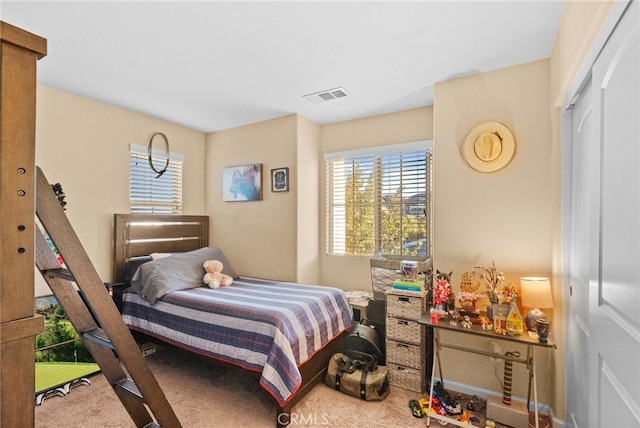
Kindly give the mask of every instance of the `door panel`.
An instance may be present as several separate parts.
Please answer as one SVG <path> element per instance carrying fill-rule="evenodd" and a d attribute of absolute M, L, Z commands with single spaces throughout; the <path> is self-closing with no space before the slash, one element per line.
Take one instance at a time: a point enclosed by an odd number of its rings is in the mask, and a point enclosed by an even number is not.
<path fill-rule="evenodd" d="M 633 2 L 593 66 L 593 89 L 594 133 L 599 139 L 600 164 L 595 166 L 599 180 L 594 200 L 599 200 L 599 209 L 592 224 L 598 233 L 590 280 L 590 295 L 589 390 L 590 426 L 640 427 L 640 325 L 638 321 L 640 305 L 640 142 L 640 35 L 638 29 L 638 4 Z"/>
<path fill-rule="evenodd" d="M 573 131 L 572 136 L 572 153 L 571 172 L 572 194 L 570 210 L 570 244 L 571 248 L 568 267 L 568 274 L 570 290 L 568 302 L 566 345 L 571 352 L 566 353 L 568 360 L 566 366 L 568 385 L 567 408 L 570 427 L 588 427 L 588 379 L 583 373 L 588 364 L 589 324 L 589 285 L 591 250 L 591 229 L 590 206 L 594 180 L 591 165 L 596 157 L 594 151 L 597 141 L 594 137 L 590 85 L 588 85 L 575 104 L 572 114 Z"/>

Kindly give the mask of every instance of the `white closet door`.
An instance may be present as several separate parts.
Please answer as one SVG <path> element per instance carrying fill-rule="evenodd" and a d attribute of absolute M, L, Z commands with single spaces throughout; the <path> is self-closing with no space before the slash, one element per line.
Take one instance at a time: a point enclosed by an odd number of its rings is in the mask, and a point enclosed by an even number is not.
<path fill-rule="evenodd" d="M 597 232 L 597 242 L 588 242 L 593 249 L 589 282 L 589 427 L 640 427 L 640 60 L 639 9 L 636 1 L 625 14 L 593 66 L 592 80 L 593 98 L 593 132 L 598 140 L 599 162 L 592 165 L 592 172 L 598 179 L 598 184 L 592 189 L 594 201 L 598 201 L 597 209 L 590 212 L 592 228 Z"/>
<path fill-rule="evenodd" d="M 588 366 L 589 320 L 589 282 L 593 243 L 597 246 L 597 235 L 593 233 L 589 214 L 592 210 L 594 184 L 598 183 L 597 177 L 594 177 L 592 165 L 599 159 L 598 140 L 593 133 L 593 111 L 590 84 L 576 101 L 572 114 L 573 131 L 572 136 L 571 176 L 572 194 L 570 210 L 570 256 L 568 265 L 569 295 L 567 307 L 566 338 L 567 356 L 568 360 L 566 366 L 568 427 L 588 427 L 588 395 L 588 377 L 584 375 Z"/>

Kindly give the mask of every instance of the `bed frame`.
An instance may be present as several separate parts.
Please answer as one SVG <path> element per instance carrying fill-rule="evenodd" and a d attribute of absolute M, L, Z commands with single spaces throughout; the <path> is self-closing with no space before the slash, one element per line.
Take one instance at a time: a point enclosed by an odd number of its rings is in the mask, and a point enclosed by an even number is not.
<path fill-rule="evenodd" d="M 181 252 L 193 250 L 209 245 L 209 216 L 114 214 L 114 283 L 128 285 L 127 263 L 145 257 L 154 252 Z M 276 427 L 284 427 L 289 425 L 291 410 L 315 385 L 324 381 L 328 363 L 331 356 L 342 349 L 347 333 L 343 333 L 319 351 L 310 359 L 299 367 L 302 377 L 302 385 L 290 399 L 282 406 L 276 404 Z M 216 360 L 220 364 L 230 364 L 225 362 Z"/>

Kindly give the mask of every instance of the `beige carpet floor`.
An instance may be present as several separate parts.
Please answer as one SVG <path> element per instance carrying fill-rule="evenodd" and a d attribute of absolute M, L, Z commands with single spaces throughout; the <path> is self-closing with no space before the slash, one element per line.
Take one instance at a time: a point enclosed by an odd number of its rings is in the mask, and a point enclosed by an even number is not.
<path fill-rule="evenodd" d="M 221 365 L 173 348 L 158 347 L 158 351 L 147 358 L 147 363 L 156 377 L 183 426 L 187 428 L 230 427 L 275 427 L 275 400 L 258 385 L 257 378 L 237 368 Z M 379 428 L 396 427 L 424 427 L 426 420 L 414 418 L 408 407 L 408 400 L 420 398 L 421 394 L 392 386 L 388 398 L 381 402 L 367 402 L 345 395 L 320 383 L 305 398 L 293 408 L 291 427 L 310 427 L 314 426 Z M 50 397 L 36 408 L 36 428 L 109 427 L 134 427 L 133 423 L 103 376 L 99 374 L 91 377 L 89 386 L 79 386 L 63 397 Z"/>

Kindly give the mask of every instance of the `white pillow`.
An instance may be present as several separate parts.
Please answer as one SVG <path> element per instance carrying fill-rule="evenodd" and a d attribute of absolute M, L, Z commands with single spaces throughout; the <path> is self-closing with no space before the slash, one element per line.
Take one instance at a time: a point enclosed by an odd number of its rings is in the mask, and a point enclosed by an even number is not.
<path fill-rule="evenodd" d="M 173 254 L 171 253 L 151 253 L 150 256 L 153 260 L 157 260 L 162 258 L 171 256 Z"/>

